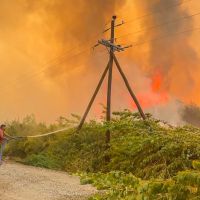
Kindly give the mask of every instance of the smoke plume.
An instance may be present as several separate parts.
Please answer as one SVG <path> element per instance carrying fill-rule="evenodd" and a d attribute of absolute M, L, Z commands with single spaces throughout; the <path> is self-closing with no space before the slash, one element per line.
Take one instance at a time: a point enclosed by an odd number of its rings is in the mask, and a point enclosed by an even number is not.
<path fill-rule="evenodd" d="M 166 91 L 170 94 L 186 102 L 191 102 L 196 93 L 197 87 L 198 82 L 197 77 L 199 74 L 198 64 L 199 62 L 199 58 L 196 52 L 192 46 L 191 47 L 190 39 L 193 33 L 191 30 L 195 28 L 193 18 L 187 17 L 192 13 L 182 5 L 183 1 L 179 0 L 169 0 L 165 1 L 159 0 L 153 1 L 137 1 L 138 10 L 142 13 L 156 13 L 151 15 L 146 19 L 142 21 L 142 26 L 146 27 L 145 38 L 141 36 L 141 40 L 150 40 L 149 44 L 148 55 L 147 60 L 144 67 L 147 73 L 151 78 L 153 83 L 155 78 L 160 79 L 159 87 L 153 89 L 159 91 Z M 157 27 L 154 29 L 150 27 L 152 27 Z M 182 34 L 176 34 L 178 33 L 184 33 Z"/>

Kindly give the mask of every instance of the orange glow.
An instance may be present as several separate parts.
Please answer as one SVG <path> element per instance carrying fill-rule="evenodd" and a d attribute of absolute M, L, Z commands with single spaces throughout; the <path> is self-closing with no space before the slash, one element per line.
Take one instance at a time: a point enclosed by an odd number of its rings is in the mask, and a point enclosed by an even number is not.
<path fill-rule="evenodd" d="M 151 91 L 144 93 L 141 92 L 137 94 L 138 101 L 140 102 L 141 106 L 145 109 L 149 108 L 153 106 L 165 104 L 167 103 L 169 99 L 169 94 L 168 96 L 167 92 L 163 92 L 155 93 L 152 89 Z M 136 106 L 132 99 L 129 99 L 130 104 L 132 108 L 136 108 Z"/>
<path fill-rule="evenodd" d="M 151 83 L 152 91 L 155 92 L 159 92 L 161 88 L 162 84 L 162 76 L 160 72 L 159 71 L 155 72 L 155 73 L 152 77 L 152 85 Z"/>

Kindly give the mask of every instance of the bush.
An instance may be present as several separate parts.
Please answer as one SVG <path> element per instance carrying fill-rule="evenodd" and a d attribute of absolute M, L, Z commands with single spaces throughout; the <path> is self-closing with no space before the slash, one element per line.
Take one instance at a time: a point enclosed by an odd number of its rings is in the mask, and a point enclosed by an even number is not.
<path fill-rule="evenodd" d="M 57 169 L 59 168 L 59 164 L 58 160 L 54 157 L 50 155 L 44 154 L 32 154 L 32 155 L 27 157 L 23 162 L 25 164 L 31 165 L 39 167 L 42 167 L 52 169 Z"/>
<path fill-rule="evenodd" d="M 200 175 L 200 171 L 187 171 L 179 172 L 177 176 L 173 177 L 173 179 L 163 180 L 164 179 L 145 180 L 145 181 L 135 177 L 131 173 L 127 174 L 123 172 L 115 171 L 105 174 L 101 173 L 93 174 L 80 174 L 81 178 L 81 184 L 92 184 L 100 190 L 107 190 L 107 192 L 104 192 L 103 195 L 96 195 L 90 198 L 90 200 L 139 200 L 137 199 L 151 200 L 162 199 L 171 200 L 171 199 L 175 200 L 200 199 L 200 183 L 199 179 Z"/>

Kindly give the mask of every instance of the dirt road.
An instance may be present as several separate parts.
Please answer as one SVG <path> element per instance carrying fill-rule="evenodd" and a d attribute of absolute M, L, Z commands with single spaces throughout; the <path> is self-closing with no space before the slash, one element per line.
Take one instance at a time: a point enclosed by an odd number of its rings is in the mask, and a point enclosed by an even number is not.
<path fill-rule="evenodd" d="M 71 176 L 66 173 L 50 170 L 27 166 L 15 163 L 7 162 L 0 166 L 0 200 L 83 200 L 87 199 L 87 197 L 96 192 L 96 189 L 89 185 L 80 185 L 79 178 L 77 177 Z"/>

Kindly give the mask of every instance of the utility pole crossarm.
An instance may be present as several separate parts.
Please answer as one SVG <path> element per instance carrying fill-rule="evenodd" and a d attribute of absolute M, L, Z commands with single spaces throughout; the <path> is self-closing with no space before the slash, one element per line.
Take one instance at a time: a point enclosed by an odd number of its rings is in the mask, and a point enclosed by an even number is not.
<path fill-rule="evenodd" d="M 122 21 L 120 24 L 114 25 L 114 28 L 122 25 L 126 22 Z M 106 29 L 102 32 L 104 33 L 112 29 L 110 28 L 112 27 Z M 115 17 L 116 20 L 116 16 L 112 16 Z"/>
<path fill-rule="evenodd" d="M 124 51 L 125 48 L 129 48 L 130 46 L 123 47 L 120 45 L 116 45 L 112 42 L 109 40 L 102 39 L 98 41 L 98 45 L 99 44 L 103 45 L 109 48 L 112 48 L 114 52 L 115 51 L 119 51 L 117 52 Z"/>

